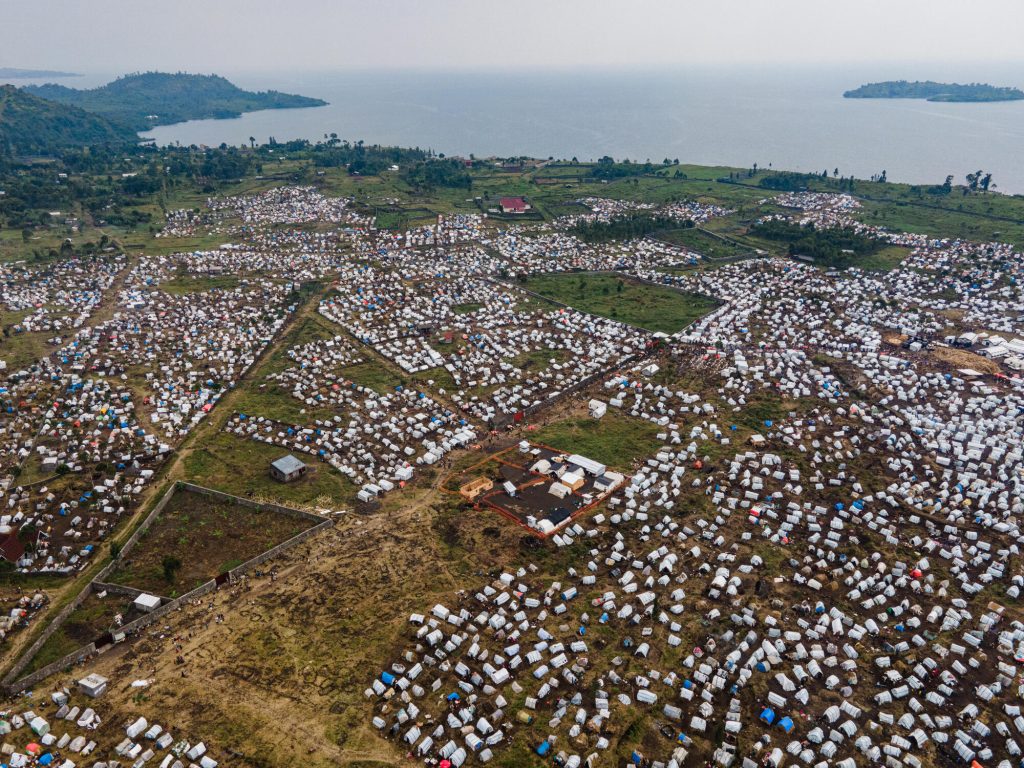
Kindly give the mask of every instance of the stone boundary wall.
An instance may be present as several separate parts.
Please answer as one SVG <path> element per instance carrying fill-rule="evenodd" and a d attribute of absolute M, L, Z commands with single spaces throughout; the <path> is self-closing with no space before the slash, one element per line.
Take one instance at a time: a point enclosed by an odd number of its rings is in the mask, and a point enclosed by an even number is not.
<path fill-rule="evenodd" d="M 12 684 L 6 686 L 6 691 L 10 694 L 19 693 L 53 674 L 82 662 L 96 652 L 96 648 L 93 642 L 74 651 L 69 655 L 38 670 Z"/>
<path fill-rule="evenodd" d="M 263 553 L 256 556 L 229 571 L 229 576 L 232 581 L 248 572 L 257 566 L 298 545 L 318 534 L 324 529 L 335 525 L 335 521 L 331 519 L 322 520 L 319 524 L 300 533 L 288 540 Z"/>
<path fill-rule="evenodd" d="M 178 486 L 183 490 L 260 511 L 271 511 L 317 524 L 323 522 L 325 518 L 319 515 L 301 510 L 276 504 L 271 502 L 259 502 L 185 482 L 179 482 Z"/>
<path fill-rule="evenodd" d="M 123 585 L 103 582 L 96 580 L 92 581 L 92 592 L 106 592 L 118 595 L 122 595 L 134 599 L 146 593 L 142 590 Z"/>
<path fill-rule="evenodd" d="M 106 590 L 135 597 L 144 592 L 131 587 L 107 583 L 103 580 L 120 564 L 120 559 L 132 550 L 178 490 L 198 494 L 263 511 L 272 511 L 317 524 L 245 562 L 227 573 L 230 582 L 266 561 L 302 543 L 327 528 L 335 526 L 335 521 L 307 512 L 271 503 L 257 502 L 185 482 L 177 482 L 171 486 L 114 559 L 98 573 L 68 605 L 63 608 L 0 683 L 8 695 L 20 693 L 53 674 L 106 650 L 109 646 L 100 649 L 92 642 L 21 679 L 15 679 L 50 637 L 93 592 Z M 140 632 L 164 616 L 217 589 L 219 579 L 211 579 L 186 594 L 164 603 L 160 607 L 120 628 L 126 639 Z"/>

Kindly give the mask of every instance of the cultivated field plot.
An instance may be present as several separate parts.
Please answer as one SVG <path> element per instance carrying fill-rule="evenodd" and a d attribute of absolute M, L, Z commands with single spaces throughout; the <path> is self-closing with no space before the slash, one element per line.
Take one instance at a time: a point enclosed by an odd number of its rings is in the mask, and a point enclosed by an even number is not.
<path fill-rule="evenodd" d="M 259 510 L 179 489 L 167 506 L 108 581 L 168 597 L 182 594 L 222 574 L 311 527 L 312 523 L 271 511 Z"/>

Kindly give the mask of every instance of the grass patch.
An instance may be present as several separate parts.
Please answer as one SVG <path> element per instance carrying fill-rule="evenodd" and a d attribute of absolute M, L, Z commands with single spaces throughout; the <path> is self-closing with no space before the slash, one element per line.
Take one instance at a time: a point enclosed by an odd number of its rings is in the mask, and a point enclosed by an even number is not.
<path fill-rule="evenodd" d="M 610 409 L 603 419 L 581 418 L 570 418 L 541 428 L 531 436 L 530 440 L 564 451 L 583 455 L 616 468 L 627 469 L 636 460 L 650 455 L 660 444 L 656 437 L 659 429 L 649 421 L 632 419 Z"/>
<path fill-rule="evenodd" d="M 304 505 L 322 502 L 325 506 L 352 504 L 358 488 L 328 465 L 309 457 L 301 456 L 312 469 L 304 478 L 285 485 L 269 477 L 269 464 L 288 452 L 279 447 L 246 439 L 229 433 L 220 432 L 208 440 L 203 447 L 192 452 L 184 460 L 186 479 L 192 482 L 243 497 L 249 495 L 276 499 L 283 503 Z"/>
<path fill-rule="evenodd" d="M 262 416 L 285 424 L 306 426 L 316 420 L 324 421 L 332 418 L 336 415 L 341 415 L 338 409 L 330 407 L 311 407 L 293 396 L 290 392 L 274 382 L 267 382 L 240 393 L 234 404 L 235 411 L 249 415 Z"/>
<path fill-rule="evenodd" d="M 391 371 L 378 363 L 370 361 L 366 361 L 342 368 L 339 373 L 339 377 L 353 382 L 361 386 L 371 389 L 380 394 L 387 394 L 391 392 L 398 386 L 405 383 Z"/>
<path fill-rule="evenodd" d="M 866 270 L 887 272 L 897 268 L 910 253 L 910 249 L 905 247 L 892 245 L 885 247 L 874 253 L 856 260 L 854 265 Z"/>
<path fill-rule="evenodd" d="M 613 319 L 656 332 L 675 333 L 718 307 L 717 300 L 702 295 L 681 292 L 665 286 L 652 285 L 610 274 L 552 274 L 529 277 L 525 283 L 530 290 L 585 312 Z"/>
<path fill-rule="evenodd" d="M 123 624 L 141 616 L 133 611 L 130 598 L 120 595 L 111 595 L 101 598 L 92 593 L 73 611 L 59 628 L 51 635 L 32 659 L 23 674 L 28 674 L 63 658 L 115 628 L 115 616 L 121 614 Z"/>
<path fill-rule="evenodd" d="M 736 259 L 749 257 L 754 255 L 752 250 L 730 240 L 718 237 L 699 228 L 682 228 L 669 230 L 659 233 L 657 237 L 663 241 L 690 249 L 709 259 Z"/>

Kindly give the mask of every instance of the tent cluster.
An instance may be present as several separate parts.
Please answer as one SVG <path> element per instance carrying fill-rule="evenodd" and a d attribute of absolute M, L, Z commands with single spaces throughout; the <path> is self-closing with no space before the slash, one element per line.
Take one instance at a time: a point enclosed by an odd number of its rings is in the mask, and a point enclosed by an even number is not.
<path fill-rule="evenodd" d="M 325 196 L 313 187 L 295 187 L 285 186 L 258 193 L 248 195 L 207 198 L 206 207 L 211 212 L 224 212 L 248 225 L 269 225 L 316 223 L 349 224 L 365 227 L 369 222 L 351 209 L 351 199 Z"/>
<path fill-rule="evenodd" d="M 36 592 L 31 595 L 25 594 L 17 597 L 4 599 L 0 604 L 0 608 L 4 613 L 0 615 L 0 641 L 4 640 L 10 635 L 27 627 L 34 618 L 45 610 L 49 603 L 49 598 L 44 592 Z"/>
<path fill-rule="evenodd" d="M 695 224 L 703 224 L 715 217 L 729 215 L 732 211 L 717 205 L 693 200 L 671 202 L 659 205 L 635 201 L 593 197 L 585 197 L 575 202 L 590 209 L 591 214 L 579 214 L 560 217 L 554 224 L 559 227 L 568 227 L 581 222 L 606 222 L 639 211 L 648 211 L 653 214 L 674 219 L 681 222 L 691 221 Z"/>
<path fill-rule="evenodd" d="M 268 378 L 288 388 L 293 397 L 321 416 L 310 420 L 309 426 L 283 424 L 260 415 L 236 414 L 224 428 L 234 434 L 316 457 L 363 486 L 358 495 L 365 502 L 412 479 L 415 466 L 434 464 L 450 451 L 467 445 L 477 437 L 474 428 L 423 392 L 399 385 L 386 395 L 345 378 L 345 368 L 359 359 L 353 345 L 338 337 L 327 341 L 306 344 L 290 350 L 289 354 L 298 364 Z"/>
<path fill-rule="evenodd" d="M 97 256 L 68 258 L 37 265 L 18 263 L 0 265 L 0 302 L 5 310 L 22 315 L 11 327 L 12 333 L 33 332 L 61 333 L 81 327 L 89 320 L 103 296 L 127 264 L 123 254 L 106 253 Z"/>
<path fill-rule="evenodd" d="M 481 241 L 486 239 L 483 227 L 487 216 L 479 214 L 439 214 L 435 225 L 425 225 L 394 233 L 389 237 L 382 232 L 378 232 L 378 247 L 386 244 L 392 248 L 405 249 L 413 249 Z"/>
<path fill-rule="evenodd" d="M 0 526 L 6 531 L 31 531 L 31 545 L 4 552 L 21 570 L 69 572 L 85 566 L 96 546 L 131 508 L 175 443 L 199 421 L 251 365 L 285 322 L 291 288 L 287 283 L 242 280 L 237 287 L 168 294 L 159 287 L 193 259 L 190 254 L 173 257 L 143 257 L 127 272 L 115 298 L 118 308 L 111 317 L 56 341 L 54 353 L 22 369 L 6 371 L 0 384 Z M 69 282 L 80 276 L 74 270 L 66 278 Z"/>
<path fill-rule="evenodd" d="M 494 245 L 502 259 L 499 267 L 510 276 L 521 276 L 539 273 L 578 271 L 620 271 L 626 274 L 659 274 L 658 269 L 697 264 L 701 256 L 693 251 L 661 241 L 643 238 L 609 243 L 588 244 L 573 235 L 546 227 L 540 229 L 517 225 L 498 235 Z"/>
<path fill-rule="evenodd" d="M 14 768 L 34 768 L 39 765 L 55 768 L 73 768 L 77 765 L 89 765 L 93 768 L 114 768 L 120 765 L 151 765 L 163 768 L 215 768 L 220 763 L 211 756 L 205 743 L 176 738 L 168 729 L 143 717 L 132 718 L 124 725 L 124 737 L 115 745 L 108 727 L 100 730 L 104 722 L 94 699 L 105 691 L 107 680 L 95 674 L 82 679 L 75 690 L 61 688 L 51 693 L 49 702 L 43 700 L 37 705 L 44 709 L 52 705 L 56 709 L 48 716 L 32 711 L 0 713 L 0 738 L 4 742 L 1 750 L 3 763 Z"/>
<path fill-rule="evenodd" d="M 650 271 L 643 275 L 727 301 L 676 341 L 658 366 L 647 361 L 603 381 L 599 403 L 658 426 L 659 447 L 598 513 L 567 526 L 568 538 L 586 543 L 590 561 L 550 580 L 532 565 L 503 574 L 456 604 L 413 616 L 408 647 L 366 692 L 378 701 L 374 725 L 426 760 L 487 761 L 520 729 L 540 753 L 578 766 L 609 746 L 628 707 L 650 708 L 671 740 L 651 764 L 677 767 L 695 747 L 720 765 L 923 766 L 926 754 L 963 765 L 1019 763 L 1024 735 L 1019 664 L 1024 660 L 1024 624 L 1001 601 L 1017 604 L 1024 581 L 1019 572 L 1024 465 L 1021 386 L 1015 380 L 957 370 L 924 347 L 901 347 L 898 336 L 935 338 L 955 327 L 942 293 L 950 284 L 964 289 L 958 301 L 1019 331 L 1017 268 L 1010 248 L 894 234 L 890 240 L 913 249 L 905 267 L 883 275 L 856 270 L 832 274 L 781 259 L 742 263 L 683 277 Z M 789 202 L 822 226 L 839 226 L 857 206 L 844 198 L 795 196 Z M 521 233 L 503 236 L 509 252 L 529 254 L 534 247 L 587 249 L 558 234 L 531 238 Z M 989 344 L 1007 347 L 1007 335 Z"/>
<path fill-rule="evenodd" d="M 4 381 L 0 419 L 1 461 L 7 475 L 0 484 L 0 531 L 32 530 L 32 544 L 15 557 L 20 569 L 69 572 L 85 564 L 98 541 L 105 537 L 138 497 L 169 448 L 143 426 L 135 410 L 132 391 L 116 379 L 86 377 L 49 362 L 10 374 Z M 13 473 L 28 468 L 44 481 L 20 486 Z"/>
<path fill-rule="evenodd" d="M 1005 621 L 1003 606 L 976 598 L 943 576 L 958 566 L 931 562 L 952 531 L 903 510 L 886 492 L 868 493 L 850 469 L 859 445 L 848 416 L 823 407 L 773 425 L 766 437 L 773 450 L 746 450 L 710 473 L 699 457 L 713 445 L 728 445 L 729 438 L 707 421 L 693 428 L 689 447 L 665 446 L 649 459 L 604 512 L 572 526 L 591 551 L 587 565 L 543 586 L 533 565 L 502 575 L 450 609 L 442 605 L 410 618 L 414 628 L 406 653 L 375 680 L 366 695 L 380 698 L 374 724 L 426 759 L 488 761 L 513 732 L 543 717 L 543 739 L 532 728 L 530 737 L 576 763 L 608 746 L 614 720 L 636 706 L 656 710 L 682 744 L 664 758 L 681 765 L 693 740 L 713 738 L 713 722 L 724 722 L 725 742 L 714 751 L 718 764 L 819 764 L 852 765 L 892 758 L 902 765 L 921 766 L 917 752 L 930 744 L 940 751 L 986 761 L 998 754 L 1019 755 L 1018 669 L 1024 624 Z M 964 562 L 965 567 L 1017 587 L 1000 569 Z M 656 660 L 678 656 L 679 663 L 660 668 Z M 739 755 L 740 740 L 751 746 L 747 757 Z M 665 434 L 679 434 L 682 425 L 671 424 Z M 601 637 L 600 653 L 588 640 Z M 683 645 L 697 633 L 697 645 Z"/>
<path fill-rule="evenodd" d="M 372 267 L 349 271 L 339 280 L 337 294 L 321 303 L 319 312 L 410 374 L 422 374 L 431 381 L 452 383 L 440 389 L 469 414 L 483 420 L 502 418 L 551 398 L 589 376 L 619 365 L 623 360 L 644 350 L 652 336 L 617 322 L 566 309 L 539 311 L 528 306 L 525 295 L 517 290 L 475 278 L 454 284 L 449 281 L 421 281 L 412 286 Z"/>

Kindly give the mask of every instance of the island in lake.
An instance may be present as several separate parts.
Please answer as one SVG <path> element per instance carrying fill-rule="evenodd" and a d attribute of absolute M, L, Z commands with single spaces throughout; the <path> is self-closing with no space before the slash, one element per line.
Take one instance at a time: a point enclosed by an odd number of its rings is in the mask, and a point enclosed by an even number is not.
<path fill-rule="evenodd" d="M 80 77 L 80 74 L 53 70 L 32 69 L 28 69 L 9 67 L 0 67 L 0 80 L 53 78 L 59 78 Z"/>
<path fill-rule="evenodd" d="M 148 72 L 121 77 L 103 86 L 91 89 L 76 89 L 52 83 L 36 86 L 26 86 L 24 90 L 40 98 L 83 109 L 136 131 L 144 131 L 156 126 L 198 119 L 238 117 L 243 113 L 267 109 L 279 109 L 324 106 L 327 102 L 320 99 L 278 92 L 273 90 L 254 92 L 241 89 L 219 75 Z"/>
<path fill-rule="evenodd" d="M 942 83 L 931 81 L 912 81 L 900 80 L 866 84 L 856 89 L 847 91 L 843 94 L 844 98 L 924 99 L 933 102 L 992 102 L 1020 100 L 1024 99 L 1024 91 L 1011 87 L 998 87 L 987 84 L 974 83 L 970 84 Z"/>

